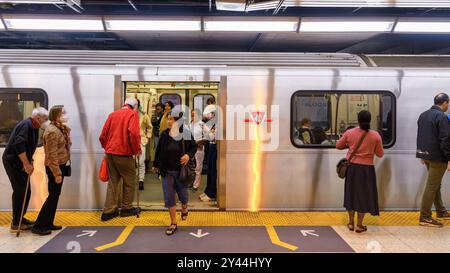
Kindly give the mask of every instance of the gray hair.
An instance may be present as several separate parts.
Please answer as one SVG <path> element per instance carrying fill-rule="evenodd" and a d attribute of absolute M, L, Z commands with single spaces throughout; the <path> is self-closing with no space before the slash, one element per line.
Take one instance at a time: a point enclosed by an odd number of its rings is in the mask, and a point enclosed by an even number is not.
<path fill-rule="evenodd" d="M 43 107 L 36 107 L 38 108 L 34 108 L 32 112 L 31 117 L 33 118 L 37 116 L 39 116 L 48 117 L 48 113 L 47 109 L 46 109 Z"/>
<path fill-rule="evenodd" d="M 125 104 L 128 104 L 132 106 L 133 107 L 135 107 L 138 103 L 138 101 L 134 98 L 130 97 L 125 100 Z"/>

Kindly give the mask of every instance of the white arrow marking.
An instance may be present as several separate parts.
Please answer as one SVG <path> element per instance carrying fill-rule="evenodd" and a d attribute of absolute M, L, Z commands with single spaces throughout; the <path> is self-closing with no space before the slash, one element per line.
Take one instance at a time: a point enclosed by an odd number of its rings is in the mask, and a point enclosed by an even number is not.
<path fill-rule="evenodd" d="M 76 236 L 77 238 L 85 236 L 93 237 L 97 232 L 96 230 L 83 230 L 82 233 Z"/>
<path fill-rule="evenodd" d="M 314 230 L 301 230 L 302 235 L 306 237 L 306 236 L 310 235 L 314 236 L 319 237 L 319 235 L 314 233 L 316 231 Z"/>
<path fill-rule="evenodd" d="M 198 229 L 196 234 L 191 232 L 190 235 L 194 236 L 198 238 L 204 237 L 205 236 L 209 234 L 208 232 L 202 234 L 202 230 L 200 229 Z"/>

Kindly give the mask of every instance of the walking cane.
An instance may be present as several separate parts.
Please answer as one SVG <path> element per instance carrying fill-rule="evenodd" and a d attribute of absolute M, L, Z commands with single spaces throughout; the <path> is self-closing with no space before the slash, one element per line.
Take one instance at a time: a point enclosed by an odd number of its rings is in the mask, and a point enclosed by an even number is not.
<path fill-rule="evenodd" d="M 140 156 L 139 153 L 136 157 L 137 161 L 137 177 L 136 181 L 137 185 L 136 190 L 137 188 L 137 202 L 136 215 L 138 219 L 140 216 L 140 212 L 141 210 L 139 202 L 140 202 L 140 192 L 139 187 L 140 169 L 140 162 L 139 158 Z"/>
<path fill-rule="evenodd" d="M 27 199 L 28 191 L 30 183 L 30 175 L 28 175 L 27 180 L 26 190 L 25 191 L 24 198 L 22 206 L 20 218 L 19 223 L 18 230 L 16 234 L 16 237 L 18 237 L 20 236 L 21 228 L 22 221 L 25 207 L 26 199 Z"/>

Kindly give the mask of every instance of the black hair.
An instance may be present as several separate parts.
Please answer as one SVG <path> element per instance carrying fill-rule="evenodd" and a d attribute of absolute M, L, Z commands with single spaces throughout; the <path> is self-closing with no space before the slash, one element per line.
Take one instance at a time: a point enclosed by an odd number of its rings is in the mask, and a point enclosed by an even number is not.
<path fill-rule="evenodd" d="M 434 103 L 435 105 L 439 105 L 439 106 L 446 102 L 449 102 L 449 96 L 445 93 L 441 93 L 437 94 L 434 98 Z"/>
<path fill-rule="evenodd" d="M 167 101 L 166 104 L 168 104 L 171 109 L 175 108 L 174 107 L 174 103 L 170 101 Z"/>
<path fill-rule="evenodd" d="M 360 129 L 367 131 L 369 131 L 370 130 L 371 114 L 369 111 L 363 110 L 358 113 L 358 122 Z"/>
<path fill-rule="evenodd" d="M 308 118 L 303 118 L 300 123 L 301 126 L 303 126 L 307 124 L 311 124 L 311 120 Z"/>
<path fill-rule="evenodd" d="M 155 109 L 158 107 L 162 107 L 160 108 L 164 109 L 164 104 L 163 104 L 159 102 L 159 103 L 156 104 Z"/>
<path fill-rule="evenodd" d="M 136 98 L 138 105 L 138 109 L 141 105 L 140 100 Z"/>
<path fill-rule="evenodd" d="M 207 100 L 207 105 L 215 104 L 215 99 L 213 96 L 209 98 Z"/>

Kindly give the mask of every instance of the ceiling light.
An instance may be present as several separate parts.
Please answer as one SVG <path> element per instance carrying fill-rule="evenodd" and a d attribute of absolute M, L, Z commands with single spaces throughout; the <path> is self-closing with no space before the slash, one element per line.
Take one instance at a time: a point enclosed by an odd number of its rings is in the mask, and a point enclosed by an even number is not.
<path fill-rule="evenodd" d="M 300 27 L 300 32 L 387 32 L 391 31 L 394 24 L 394 20 L 376 21 L 352 21 L 326 20 L 322 21 L 314 20 L 309 20 L 305 19 L 307 20 L 302 20 Z"/>
<path fill-rule="evenodd" d="M 103 31 L 103 25 L 101 19 L 48 19 L 26 18 L 4 18 L 5 23 L 10 30 L 51 30 L 92 31 Z"/>
<path fill-rule="evenodd" d="M 137 20 L 115 19 L 106 19 L 105 21 L 107 30 L 118 31 L 123 31 L 127 30 L 132 31 L 201 31 L 201 19 L 171 20 L 164 20 L 160 19 L 150 20 L 143 20 L 135 19 Z"/>
<path fill-rule="evenodd" d="M 265 19 L 255 20 L 245 20 L 232 19 L 228 20 L 204 20 L 204 27 L 205 31 L 236 31 L 259 32 L 295 32 L 298 24 L 298 20 L 275 20 Z"/>
<path fill-rule="evenodd" d="M 416 32 L 437 33 L 450 33 L 450 21 L 444 22 L 427 22 L 399 21 L 396 26 L 394 32 Z"/>

